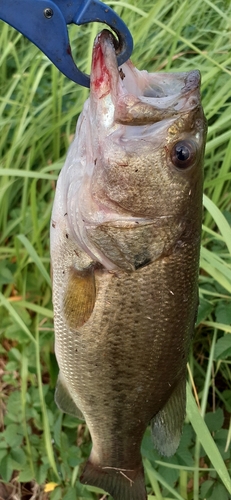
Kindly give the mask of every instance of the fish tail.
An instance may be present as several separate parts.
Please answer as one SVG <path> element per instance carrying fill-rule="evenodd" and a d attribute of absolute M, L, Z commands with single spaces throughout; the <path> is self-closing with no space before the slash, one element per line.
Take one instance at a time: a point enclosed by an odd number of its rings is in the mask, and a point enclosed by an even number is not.
<path fill-rule="evenodd" d="M 102 467 L 94 465 L 89 458 L 80 477 L 81 484 L 87 484 L 101 488 L 107 492 L 116 500 L 146 500 L 147 497 L 144 480 L 144 473 L 142 463 L 137 469 L 133 470 L 120 468 L 106 467 Z"/>

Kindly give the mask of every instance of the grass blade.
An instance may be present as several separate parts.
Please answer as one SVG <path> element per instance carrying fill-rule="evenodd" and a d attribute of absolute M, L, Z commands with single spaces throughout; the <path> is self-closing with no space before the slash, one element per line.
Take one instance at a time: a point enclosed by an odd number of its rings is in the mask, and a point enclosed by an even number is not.
<path fill-rule="evenodd" d="M 199 411 L 195 401 L 192 395 L 189 385 L 187 383 L 187 415 L 196 433 L 199 440 L 210 460 L 228 491 L 231 495 L 231 478 L 228 472 L 224 462 L 216 445 L 201 415 Z"/>
<path fill-rule="evenodd" d="M 147 457 L 144 461 L 145 470 L 149 478 L 151 485 L 152 483 L 154 488 L 157 483 L 157 480 L 163 486 L 172 494 L 174 499 L 180 500 L 184 500 L 182 496 L 164 480 L 164 479 L 151 465 Z"/>
<path fill-rule="evenodd" d="M 29 241 L 25 235 L 20 234 L 17 237 L 22 244 L 23 244 L 32 260 L 38 268 L 40 272 L 49 286 L 51 286 L 51 281 L 50 277 L 45 268 L 40 258 L 34 248 Z"/>
<path fill-rule="evenodd" d="M 25 324 L 8 300 L 4 297 L 4 296 L 0 291 L 0 305 L 4 306 L 8 311 L 13 320 L 17 323 L 20 328 L 25 332 L 28 337 L 29 340 L 34 344 L 36 344 L 36 341 L 32 335 L 30 331 Z"/>
<path fill-rule="evenodd" d="M 231 228 L 228 222 L 216 205 L 204 194 L 203 199 L 203 203 L 205 207 L 212 216 L 218 227 L 225 241 L 230 254 L 231 256 Z"/>

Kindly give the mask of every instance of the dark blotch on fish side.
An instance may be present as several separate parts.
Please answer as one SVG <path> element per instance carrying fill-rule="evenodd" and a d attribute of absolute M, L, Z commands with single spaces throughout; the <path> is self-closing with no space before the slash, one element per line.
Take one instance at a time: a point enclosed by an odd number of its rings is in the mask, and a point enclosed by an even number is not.
<path fill-rule="evenodd" d="M 139 255 L 135 255 L 134 258 L 134 266 L 136 270 L 146 266 L 146 265 L 150 264 L 151 260 L 151 258 L 148 253 L 149 252 Z"/>

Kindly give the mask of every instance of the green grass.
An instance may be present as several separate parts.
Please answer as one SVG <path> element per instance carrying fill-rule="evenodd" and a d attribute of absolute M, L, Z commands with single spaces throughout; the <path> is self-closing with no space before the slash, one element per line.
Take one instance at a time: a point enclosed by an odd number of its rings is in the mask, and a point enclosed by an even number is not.
<path fill-rule="evenodd" d="M 1 127 L 0 144 L 0 351 L 1 356 L 0 467 L 1 480 L 12 494 L 14 488 L 19 498 L 25 498 L 25 487 L 35 494 L 34 498 L 47 498 L 42 490 L 47 482 L 52 492 L 47 494 L 50 500 L 98 499 L 104 495 L 95 488 L 82 486 L 77 480 L 80 465 L 88 455 L 90 448 L 89 433 L 84 425 L 72 418 L 59 412 L 53 400 L 57 369 L 53 348 L 53 320 L 49 266 L 49 224 L 56 180 L 74 132 L 77 118 L 89 91 L 72 83 L 57 71 L 37 48 L 8 26 L 1 22 L 0 41 L 0 123 Z M 128 25 L 134 37 L 135 47 L 132 59 L 137 68 L 152 71 L 187 71 L 198 67 L 202 75 L 202 99 L 209 127 L 205 163 L 205 187 L 200 278 L 200 303 L 197 326 L 188 366 L 189 375 L 187 414 L 181 444 L 175 456 L 165 460 L 152 449 L 149 428 L 144 437 L 142 448 L 149 499 L 212 500 L 226 500 L 231 498 L 230 463 L 231 423 L 231 169 L 231 54 L 230 49 L 231 5 L 229 0 L 201 1 L 164 0 L 116 1 L 110 2 Z M 90 71 L 92 44 L 99 26 L 95 25 L 71 28 L 70 33 L 75 59 L 81 69 Z"/>

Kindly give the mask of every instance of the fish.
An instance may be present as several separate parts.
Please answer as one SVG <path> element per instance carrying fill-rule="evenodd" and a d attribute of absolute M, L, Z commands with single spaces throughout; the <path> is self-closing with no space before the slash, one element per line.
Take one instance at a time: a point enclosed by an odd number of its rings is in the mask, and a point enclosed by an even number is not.
<path fill-rule="evenodd" d="M 197 70 L 175 73 L 151 73 L 140 71 L 129 61 L 118 68 L 115 43 L 111 33 L 104 29 L 96 38 L 93 49 L 90 94 L 78 119 L 75 137 L 69 149 L 66 161 L 58 178 L 51 222 L 51 260 L 52 268 L 55 341 L 55 351 L 59 368 L 59 374 L 55 396 L 56 403 L 62 411 L 86 421 L 92 440 L 92 450 L 80 477 L 82 483 L 96 486 L 107 492 L 116 500 L 145 500 L 147 496 L 140 448 L 145 429 L 150 423 L 153 445 L 161 455 L 169 457 L 176 452 L 181 436 L 186 404 L 186 366 L 198 308 L 198 274 L 201 234 L 203 174 L 203 160 L 207 128 L 200 97 L 200 74 Z"/>

